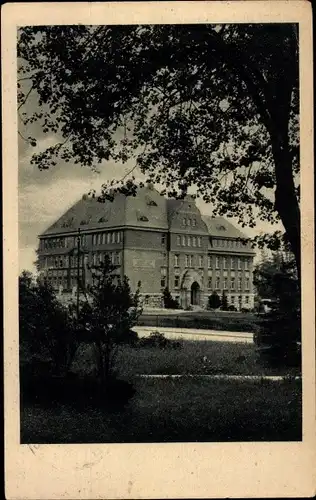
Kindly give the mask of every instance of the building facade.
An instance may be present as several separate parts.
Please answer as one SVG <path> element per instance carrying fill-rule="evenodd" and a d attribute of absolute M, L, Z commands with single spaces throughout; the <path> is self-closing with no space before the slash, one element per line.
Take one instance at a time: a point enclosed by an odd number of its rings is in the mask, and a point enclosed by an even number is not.
<path fill-rule="evenodd" d="M 141 282 L 141 295 L 145 307 L 162 307 L 162 291 L 167 287 L 183 308 L 196 307 L 206 307 L 209 295 L 215 290 L 220 296 L 225 292 L 229 305 L 233 305 L 237 308 L 253 308 L 254 296 L 252 279 L 254 251 L 243 233 L 223 217 L 210 217 L 202 215 L 193 198 L 189 195 L 183 200 L 167 199 L 159 194 L 151 185 L 138 190 L 136 197 L 126 197 L 121 194 L 116 195 L 113 201 L 100 202 L 93 196 L 84 195 L 77 203 L 39 237 L 38 261 L 41 274 L 65 297 L 75 295 L 79 276 L 85 288 L 92 280 L 91 269 L 100 263 L 106 253 L 115 265 L 119 276 L 127 275 L 133 292 Z"/>

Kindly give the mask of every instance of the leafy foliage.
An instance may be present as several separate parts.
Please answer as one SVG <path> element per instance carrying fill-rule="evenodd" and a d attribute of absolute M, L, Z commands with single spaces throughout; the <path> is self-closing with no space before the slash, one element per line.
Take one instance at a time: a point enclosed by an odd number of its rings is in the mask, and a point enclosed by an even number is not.
<path fill-rule="evenodd" d="M 177 300 L 173 299 L 171 293 L 167 287 L 163 290 L 163 299 L 164 307 L 168 309 L 179 309 L 179 304 Z"/>
<path fill-rule="evenodd" d="M 131 294 L 127 278 L 121 278 L 113 273 L 115 269 L 106 255 L 104 262 L 94 270 L 94 283 L 89 290 L 89 299 L 81 308 L 79 318 L 80 332 L 79 330 L 80 339 L 84 342 L 93 344 L 97 352 L 98 374 L 100 382 L 106 388 L 114 372 L 114 366 L 119 344 L 129 342 L 129 336 L 132 343 L 135 340 L 131 329 L 135 324 L 138 317 L 141 312 L 139 305 L 139 288 L 135 294 Z"/>
<path fill-rule="evenodd" d="M 274 365 L 295 365 L 300 366 L 301 361 L 300 356 L 301 330 L 301 301 L 300 286 L 294 261 L 283 261 L 280 256 L 271 262 L 261 264 L 260 277 L 257 269 L 257 273 L 256 283 L 263 296 L 268 296 L 274 299 L 271 303 L 271 311 L 261 316 L 258 322 L 258 331 L 255 336 L 255 341 L 259 348 L 259 353 L 262 360 Z"/>
<path fill-rule="evenodd" d="M 242 225 L 254 226 L 257 219 L 273 222 L 281 218 L 299 268 L 300 258 L 300 223 L 298 174 L 299 168 L 299 107 L 298 30 L 296 25 L 283 23 L 269 24 L 104 26 L 49 26 L 25 27 L 19 30 L 18 53 L 19 58 L 18 98 L 21 120 L 25 126 L 40 122 L 44 134 L 55 134 L 58 139 L 55 145 L 34 155 L 32 161 L 43 170 L 55 164 L 59 159 L 89 166 L 96 169 L 105 159 L 123 163 L 132 158 L 147 179 L 164 187 L 163 191 L 169 195 L 183 197 L 191 186 L 195 186 L 196 194 L 213 204 L 214 214 L 238 217 Z M 112 181 L 104 186 L 103 197 L 112 197 L 115 190 L 135 195 L 135 178 L 131 172 L 119 183 Z M 22 109 L 32 91 L 38 98 L 38 110 L 31 114 Z M 25 137 L 32 144 L 37 144 L 33 137 Z"/>
<path fill-rule="evenodd" d="M 78 345 L 78 339 L 77 339 L 74 325 L 66 309 L 59 302 L 52 288 L 44 282 L 36 281 L 31 273 L 24 271 L 19 278 L 19 322 L 20 350 L 23 361 L 30 362 L 35 358 L 39 361 L 47 358 L 51 360 L 53 372 L 60 374 L 67 372 L 69 368 Z"/>
<path fill-rule="evenodd" d="M 144 337 L 138 340 L 136 347 L 141 348 L 145 347 L 146 348 L 172 349 L 181 349 L 183 344 L 179 341 L 168 339 L 160 332 L 156 331 L 150 333 L 149 337 Z"/>
<path fill-rule="evenodd" d="M 215 309 L 219 308 L 221 304 L 221 300 L 219 296 L 215 290 L 209 297 L 208 301 L 208 305 L 210 309 Z"/>
<path fill-rule="evenodd" d="M 223 311 L 227 311 L 228 309 L 228 301 L 226 293 L 223 291 L 221 299 L 221 308 Z"/>

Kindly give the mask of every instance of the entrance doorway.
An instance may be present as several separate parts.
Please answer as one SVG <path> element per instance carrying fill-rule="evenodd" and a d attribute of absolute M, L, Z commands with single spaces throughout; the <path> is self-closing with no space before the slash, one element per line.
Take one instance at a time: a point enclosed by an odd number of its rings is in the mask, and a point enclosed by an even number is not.
<path fill-rule="evenodd" d="M 191 305 L 199 305 L 200 301 L 200 287 L 198 283 L 196 282 L 194 282 L 191 286 Z"/>

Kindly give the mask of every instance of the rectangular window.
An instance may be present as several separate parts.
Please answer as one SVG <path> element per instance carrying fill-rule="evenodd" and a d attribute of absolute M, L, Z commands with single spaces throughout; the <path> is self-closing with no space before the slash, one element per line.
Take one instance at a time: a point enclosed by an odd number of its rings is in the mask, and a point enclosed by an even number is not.
<path fill-rule="evenodd" d="M 218 256 L 217 255 L 215 265 L 216 269 L 219 269 L 220 267 L 220 260 Z"/>
<path fill-rule="evenodd" d="M 115 232 L 113 232 L 112 235 L 111 242 L 114 243 L 115 243 Z"/>
<path fill-rule="evenodd" d="M 182 239 L 182 246 L 186 246 L 186 238 L 183 234 Z"/>
<path fill-rule="evenodd" d="M 174 286 L 175 288 L 179 288 L 180 278 L 177 274 L 174 278 Z"/>
<path fill-rule="evenodd" d="M 192 246 L 195 247 L 196 247 L 196 238 L 194 235 L 192 238 Z"/>
<path fill-rule="evenodd" d="M 191 220 L 189 217 L 187 220 L 187 225 L 190 226 L 191 224 Z"/>
<path fill-rule="evenodd" d="M 191 238 L 189 235 L 187 238 L 187 246 L 190 247 L 191 245 Z"/>
<path fill-rule="evenodd" d="M 174 255 L 174 264 L 177 268 L 179 265 L 179 255 Z"/>
<path fill-rule="evenodd" d="M 242 289 L 242 278 L 239 278 L 238 281 L 238 291 L 241 291 Z"/>
<path fill-rule="evenodd" d="M 189 258 L 190 256 L 189 255 L 185 255 L 185 267 L 189 267 L 189 261 L 190 263 Z"/>
<path fill-rule="evenodd" d="M 248 304 L 249 304 L 249 296 L 245 296 L 245 303 Z"/>
<path fill-rule="evenodd" d="M 204 265 L 204 261 L 203 256 L 200 255 L 199 258 L 199 267 L 203 267 Z"/>
<path fill-rule="evenodd" d="M 210 255 L 208 255 L 208 268 L 211 269 L 212 269 L 212 256 Z"/>
<path fill-rule="evenodd" d="M 116 239 L 117 243 L 120 243 L 121 239 L 121 235 L 119 231 L 116 233 Z"/>
<path fill-rule="evenodd" d="M 182 226 L 186 226 L 186 218 L 183 218 L 182 224 L 184 225 Z"/>
<path fill-rule="evenodd" d="M 209 276 L 208 279 L 208 289 L 211 289 L 212 287 L 212 277 Z"/>
<path fill-rule="evenodd" d="M 242 268 L 242 262 L 241 258 L 238 258 L 238 270 L 241 270 Z"/>
<path fill-rule="evenodd" d="M 201 237 L 198 237 L 197 239 L 198 247 L 201 247 Z"/>
<path fill-rule="evenodd" d="M 166 278 L 167 277 L 163 276 L 161 278 L 161 288 L 166 288 Z"/>
<path fill-rule="evenodd" d="M 177 246 L 180 246 L 181 244 L 181 238 L 178 234 L 177 239 Z"/>
<path fill-rule="evenodd" d="M 250 281 L 248 277 L 245 281 L 245 289 L 248 291 L 250 288 Z"/>
<path fill-rule="evenodd" d="M 110 244 L 111 240 L 111 234 L 109 231 L 107 234 L 107 244 Z"/>
<path fill-rule="evenodd" d="M 231 290 L 235 290 L 235 278 L 231 278 Z"/>
<path fill-rule="evenodd" d="M 227 269 L 227 258 L 225 257 L 223 257 L 223 269 Z"/>
<path fill-rule="evenodd" d="M 166 241 L 166 237 L 164 233 L 162 236 L 161 234 L 161 244 L 164 245 L 165 245 Z"/>
<path fill-rule="evenodd" d="M 231 261 L 231 269 L 235 269 L 235 260 L 232 256 Z"/>
<path fill-rule="evenodd" d="M 226 290 L 227 290 L 228 279 L 226 278 L 224 278 L 223 281 L 223 289 Z"/>
<path fill-rule="evenodd" d="M 245 259 L 244 263 L 245 261 L 245 270 L 249 270 L 249 259 Z"/>
<path fill-rule="evenodd" d="M 192 267 L 193 267 L 193 261 L 194 257 L 195 256 L 191 255 L 189 257 L 189 266 Z"/>
<path fill-rule="evenodd" d="M 220 289 L 220 277 L 216 277 L 215 285 L 215 289 L 218 290 Z"/>
<path fill-rule="evenodd" d="M 192 226 L 196 226 L 196 219 L 194 219 L 196 218 L 192 219 Z"/>

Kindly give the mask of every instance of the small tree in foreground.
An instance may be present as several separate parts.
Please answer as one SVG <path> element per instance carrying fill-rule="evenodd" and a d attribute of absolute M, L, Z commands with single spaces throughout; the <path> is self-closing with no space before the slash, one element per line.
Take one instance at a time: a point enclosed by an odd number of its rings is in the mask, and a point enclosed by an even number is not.
<path fill-rule="evenodd" d="M 208 304 L 209 308 L 211 309 L 215 309 L 219 308 L 221 304 L 221 300 L 219 296 L 215 290 L 209 297 Z"/>
<path fill-rule="evenodd" d="M 94 283 L 89 290 L 90 301 L 86 302 L 81 308 L 79 321 L 81 326 L 81 338 L 84 342 L 93 344 L 96 350 L 98 378 L 102 388 L 106 391 L 109 382 L 113 376 L 116 357 L 119 345 L 128 339 L 132 326 L 134 326 L 141 311 L 139 304 L 139 289 L 132 295 L 127 278 L 121 278 L 113 273 L 115 267 L 110 262 L 107 257 L 104 263 L 93 271 Z"/>

